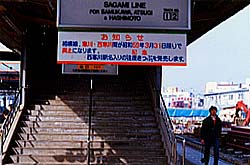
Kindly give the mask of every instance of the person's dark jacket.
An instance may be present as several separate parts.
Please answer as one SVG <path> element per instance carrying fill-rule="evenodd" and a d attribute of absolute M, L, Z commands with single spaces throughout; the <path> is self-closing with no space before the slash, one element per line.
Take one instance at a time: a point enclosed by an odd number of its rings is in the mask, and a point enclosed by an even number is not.
<path fill-rule="evenodd" d="M 212 141 L 216 138 L 219 138 L 221 136 L 222 124 L 222 123 L 219 117 L 216 114 L 216 122 L 214 126 L 214 122 L 211 116 L 209 116 L 203 120 L 203 121 L 200 134 L 200 138 L 205 140 L 205 142 Z"/>

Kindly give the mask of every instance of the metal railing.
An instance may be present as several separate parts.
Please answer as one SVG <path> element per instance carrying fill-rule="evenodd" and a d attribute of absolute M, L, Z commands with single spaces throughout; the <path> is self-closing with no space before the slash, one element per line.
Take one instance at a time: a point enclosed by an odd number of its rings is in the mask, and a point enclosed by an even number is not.
<path fill-rule="evenodd" d="M 91 145 L 90 147 L 91 143 L 91 138 L 92 122 L 92 117 L 93 101 L 93 81 L 91 77 L 90 79 L 90 86 L 89 93 L 90 91 L 89 100 L 89 111 L 88 122 L 89 126 L 88 131 L 87 149 L 87 164 L 90 165 L 91 163 Z"/>
<path fill-rule="evenodd" d="M 184 137 L 177 135 L 176 134 L 176 138 L 177 140 L 175 141 L 181 141 L 182 143 L 182 154 L 181 165 L 185 165 L 186 153 L 186 139 Z"/>
<path fill-rule="evenodd" d="M 164 100 L 160 91 L 157 91 L 157 92 L 160 97 L 160 109 L 158 109 L 157 108 L 160 119 L 160 124 L 163 130 L 164 134 L 163 133 L 163 137 L 165 140 L 166 145 L 167 143 L 168 148 L 168 152 L 170 156 L 170 160 L 171 164 L 177 164 L 177 151 L 176 146 L 177 148 L 177 142 L 174 134 L 174 130 L 172 122 L 168 113 L 167 110 Z"/>
<path fill-rule="evenodd" d="M 160 91 L 161 90 L 157 90 L 154 82 L 151 82 L 153 81 L 149 79 L 149 82 L 153 97 L 153 99 L 155 106 L 156 117 L 158 122 L 161 129 L 162 138 L 165 148 L 167 160 L 167 163 L 170 164 L 176 165 L 177 163 L 177 151 L 176 146 L 177 148 L 177 142 L 174 133 L 173 125 L 169 115 L 166 110 L 167 110 L 164 100 Z M 158 106 L 157 105 L 157 99 L 160 99 L 160 107 Z"/>
<path fill-rule="evenodd" d="M 0 134 L 0 165 L 2 165 L 4 156 L 5 153 L 9 144 L 9 142 L 11 138 L 14 131 L 15 126 L 12 124 L 17 122 L 17 118 L 15 117 L 19 116 L 20 104 L 22 88 L 18 90 L 15 96 L 14 102 L 13 103 L 10 107 L 10 109 L 6 119 L 4 121 L 1 127 Z"/>

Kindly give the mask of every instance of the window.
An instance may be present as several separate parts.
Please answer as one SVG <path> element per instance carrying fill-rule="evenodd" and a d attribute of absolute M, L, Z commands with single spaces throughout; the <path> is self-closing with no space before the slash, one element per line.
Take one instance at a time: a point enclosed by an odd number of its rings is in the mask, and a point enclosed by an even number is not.
<path fill-rule="evenodd" d="M 233 95 L 231 95 L 233 94 L 229 95 L 229 100 L 233 100 Z"/>

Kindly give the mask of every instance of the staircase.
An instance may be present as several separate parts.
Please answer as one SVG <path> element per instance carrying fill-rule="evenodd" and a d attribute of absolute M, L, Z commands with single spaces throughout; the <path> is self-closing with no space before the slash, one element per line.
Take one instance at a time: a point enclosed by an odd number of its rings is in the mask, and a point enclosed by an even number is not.
<path fill-rule="evenodd" d="M 73 76 L 69 78 L 65 78 L 57 95 L 41 95 L 34 99 L 34 103 L 28 108 L 20 123 L 18 128 L 10 150 L 4 161 L 7 164 L 31 165 L 83 164 L 121 164 L 144 165 L 166 165 L 166 160 L 162 139 L 151 103 L 150 93 L 146 82 L 144 78 L 135 76 L 129 77 L 109 76 L 93 77 L 93 88 L 90 93 L 90 81 L 88 77 L 80 76 Z M 91 118 L 88 117 L 91 113 Z"/>

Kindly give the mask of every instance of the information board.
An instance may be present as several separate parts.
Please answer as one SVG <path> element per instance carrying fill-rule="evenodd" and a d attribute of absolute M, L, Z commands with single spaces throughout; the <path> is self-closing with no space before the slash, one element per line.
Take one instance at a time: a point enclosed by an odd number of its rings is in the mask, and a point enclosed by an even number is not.
<path fill-rule="evenodd" d="M 66 32 L 58 31 L 58 53 L 57 60 L 59 64 L 116 64 L 139 65 L 158 65 L 181 66 L 186 66 L 187 63 L 186 58 L 186 34 L 163 34 L 141 33 L 131 33 L 109 32 Z"/>
<path fill-rule="evenodd" d="M 109 28 L 113 29 L 117 28 L 140 29 L 165 29 L 186 30 L 190 30 L 190 0 L 106 0 L 59 0 L 58 7 L 57 27 L 78 28 Z"/>
<path fill-rule="evenodd" d="M 62 67 L 62 73 L 65 74 L 83 74 L 100 75 L 118 75 L 118 66 L 116 65 L 111 65 L 91 64 L 93 65 L 85 64 L 87 65 L 81 64 L 63 64 Z"/>

